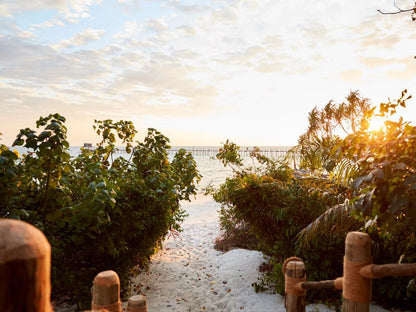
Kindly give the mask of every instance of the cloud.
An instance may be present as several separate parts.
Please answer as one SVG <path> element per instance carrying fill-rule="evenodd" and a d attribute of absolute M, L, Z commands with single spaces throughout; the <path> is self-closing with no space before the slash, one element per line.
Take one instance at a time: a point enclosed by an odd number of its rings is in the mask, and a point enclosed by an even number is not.
<path fill-rule="evenodd" d="M 62 21 L 55 19 L 51 19 L 39 24 L 32 24 L 31 27 L 36 28 L 49 28 L 57 26 L 65 26 L 65 25 Z"/>
<path fill-rule="evenodd" d="M 142 29 L 146 29 L 151 30 L 156 32 L 160 32 L 168 30 L 169 27 L 163 18 L 158 18 L 160 19 L 154 19 L 150 20 L 144 24 Z"/>
<path fill-rule="evenodd" d="M 134 66 L 126 67 L 122 73 L 117 76 L 112 85 L 107 88 L 106 92 L 114 94 L 117 93 L 122 95 L 124 103 L 133 105 L 140 105 L 140 112 L 150 112 L 166 115 L 174 115 L 183 114 L 189 116 L 196 115 L 201 115 L 208 112 L 213 112 L 215 108 L 214 103 L 219 91 L 216 87 L 197 78 L 192 78 L 196 73 L 192 67 L 181 64 L 174 58 L 162 55 L 155 55 L 151 57 L 152 61 L 149 61 L 137 69 L 130 69 Z M 180 55 L 184 56 L 184 50 L 177 53 L 176 57 Z"/>
<path fill-rule="evenodd" d="M 176 32 L 177 32 L 179 36 L 195 36 L 199 33 L 198 32 L 197 28 L 191 25 L 183 25 L 176 28 Z"/>
<path fill-rule="evenodd" d="M 29 31 L 22 31 L 24 32 L 20 32 L 18 36 L 22 38 L 26 38 L 24 39 L 31 38 L 35 38 L 36 36 L 35 34 Z"/>
<path fill-rule="evenodd" d="M 102 3 L 102 0 L 29 0 L 31 1 L 23 0 L 3 0 L 3 2 L 0 6 L 0 16 L 5 16 L 10 17 L 17 13 L 32 11 L 53 10 L 57 10 L 64 15 L 66 21 L 73 23 L 77 23 L 80 18 L 85 18 L 89 17 L 89 7 L 93 5 Z"/>
<path fill-rule="evenodd" d="M 284 40 L 282 39 L 280 35 L 275 34 L 273 35 L 266 35 L 266 36 L 262 38 L 262 44 L 268 48 L 275 48 L 280 46 L 284 44 Z"/>
<path fill-rule="evenodd" d="M 192 5 L 185 5 L 181 3 L 178 1 L 169 1 L 169 5 L 184 13 L 188 14 L 203 13 L 210 9 L 210 7 L 208 6 L 194 4 Z"/>
<path fill-rule="evenodd" d="M 405 82 L 407 85 L 415 76 L 416 78 L 416 62 L 413 57 L 408 56 L 410 57 L 402 59 L 396 61 L 396 68 L 387 71 L 386 76 L 389 79 L 391 79 Z"/>
<path fill-rule="evenodd" d="M 408 36 L 402 29 L 408 29 L 409 25 L 407 25 L 408 21 L 402 16 L 390 16 L 374 15 L 365 19 L 355 27 L 351 27 L 352 36 L 356 37 L 358 51 L 362 52 L 371 48 L 381 50 L 391 51 L 394 50 L 401 40 Z"/>
<path fill-rule="evenodd" d="M 53 45 L 53 48 L 59 50 L 76 46 L 80 46 L 88 44 L 90 42 L 98 40 L 104 35 L 105 31 L 106 30 L 100 29 L 94 29 L 88 28 L 86 29 L 85 29 L 79 33 L 75 34 L 72 38 L 64 40 L 62 40 L 58 43 Z"/>
<path fill-rule="evenodd" d="M 182 60 L 191 60 L 196 59 L 198 58 L 198 54 L 195 52 L 189 49 L 180 49 L 182 50 L 177 50 L 173 53 L 175 58 L 179 61 Z"/>
<path fill-rule="evenodd" d="M 208 5 L 204 1 L 120 0 L 103 1 L 99 0 L 0 0 L 0 15 L 10 14 L 11 18 L 0 19 L 0 102 L 7 106 L 7 111 L 19 112 L 19 106 L 37 115 L 44 102 L 48 109 L 54 109 L 54 103 L 73 116 L 86 116 L 90 119 L 138 116 L 162 116 L 164 120 L 186 121 L 191 118 L 223 120 L 249 120 L 260 111 L 274 112 L 269 116 L 279 116 L 286 121 L 290 115 L 289 109 L 283 111 L 282 103 L 288 107 L 321 103 L 318 99 L 346 94 L 351 86 L 366 87 L 376 85 L 374 81 L 393 82 L 402 85 L 406 78 L 413 85 L 416 70 L 413 61 L 414 32 L 399 19 L 377 15 L 368 3 L 361 6 L 365 13 L 352 4 L 301 1 L 249 0 L 213 1 Z M 35 18 L 22 22 L 17 12 L 40 11 Z M 295 111 L 293 118 L 298 118 L 303 106 Z M 238 125 L 232 124 L 237 135 L 241 131 Z M 272 119 L 270 128 L 276 126 L 276 121 Z M 386 92 L 383 87 L 379 87 L 378 93 Z M 357 11 L 352 16 L 344 11 Z M 262 128 L 263 120 L 255 124 Z M 370 17 L 360 23 L 367 13 Z M 376 8 L 377 2 L 372 0 L 372 6 Z M 410 60 L 405 61 L 405 53 Z"/>
<path fill-rule="evenodd" d="M 326 26 L 325 26 L 321 23 L 315 21 L 311 21 L 313 22 L 310 22 L 300 26 L 300 30 L 301 30 L 303 34 L 303 38 L 305 38 L 305 40 L 313 40 L 322 39 L 326 38 L 328 34 L 328 30 Z"/>
<path fill-rule="evenodd" d="M 397 60 L 384 58 L 378 57 L 361 57 L 360 60 L 363 64 L 371 68 L 376 68 L 378 67 L 392 64 L 397 63 Z"/>
<path fill-rule="evenodd" d="M 1 33 L 0 31 L 0 36 L 13 36 L 17 35 L 23 31 L 14 23 L 13 23 L 11 19 L 7 18 L 0 18 L 0 27 Z"/>
<path fill-rule="evenodd" d="M 161 91 L 163 93 L 170 92 L 179 96 L 190 97 L 203 94 L 207 96 L 216 96 L 215 88 L 209 87 L 195 81 L 189 78 L 189 75 L 192 74 L 192 68 L 180 64 L 173 61 L 164 61 L 162 56 L 154 55 L 153 60 L 145 65 L 141 68 L 136 70 L 126 69 L 118 79 L 116 87 L 125 90 L 129 89 L 132 85 L 142 85 L 148 88 Z"/>
<path fill-rule="evenodd" d="M 47 86 L 53 83 L 58 83 L 66 84 L 71 80 L 76 79 L 82 81 L 92 79 L 102 78 L 110 73 L 104 53 L 97 51 L 83 51 L 66 54 L 67 53 L 61 53 L 47 46 L 41 45 L 16 37 L 8 36 L 0 37 L 0 77 L 4 79 L 29 82 L 37 86 Z"/>
<path fill-rule="evenodd" d="M 0 68 L 3 67 L 2 71 L 4 76 L 4 70 L 8 68 L 18 68 L 21 64 L 27 60 L 33 59 L 41 55 L 45 55 L 51 52 L 49 48 L 31 43 L 18 37 L 8 35 L 10 36 L 0 36 Z M 29 68 L 21 68 L 23 71 Z"/>
<path fill-rule="evenodd" d="M 255 70 L 259 72 L 268 73 L 277 72 L 281 72 L 286 68 L 285 64 L 278 62 L 261 62 L 256 68 Z"/>
<path fill-rule="evenodd" d="M 230 23 L 234 22 L 238 20 L 238 17 L 236 13 L 232 8 L 228 7 L 225 8 L 217 9 L 212 12 L 211 15 L 211 22 L 214 23 Z"/>
<path fill-rule="evenodd" d="M 225 67 L 229 70 L 240 70 L 244 72 L 253 71 L 264 73 L 281 72 L 287 72 L 288 68 L 294 69 L 297 62 L 299 62 L 284 51 L 280 51 L 277 49 L 272 48 L 272 42 L 268 45 L 263 45 L 247 46 L 244 50 L 228 53 L 215 59 L 219 66 Z"/>
<path fill-rule="evenodd" d="M 64 9 L 72 0 L 33 0 L 29 1 L 23 0 L 3 0 L 0 6 L 0 16 L 11 16 L 16 13 L 19 13 L 29 11 L 37 11 L 47 9 Z"/>
<path fill-rule="evenodd" d="M 362 47 L 373 47 L 380 48 L 391 49 L 399 42 L 401 38 L 398 34 L 392 34 L 388 35 L 377 33 L 371 33 L 362 37 L 360 42 Z"/>
<path fill-rule="evenodd" d="M 362 80 L 363 72 L 359 70 L 342 70 L 341 72 L 340 70 L 340 75 L 341 79 L 347 82 L 358 82 Z"/>
<path fill-rule="evenodd" d="M 119 32 L 114 35 L 114 38 L 121 39 L 135 40 L 133 38 L 140 32 L 140 28 L 139 25 L 136 20 L 132 20 L 134 21 L 128 21 L 124 22 L 123 29 L 123 30 Z"/>

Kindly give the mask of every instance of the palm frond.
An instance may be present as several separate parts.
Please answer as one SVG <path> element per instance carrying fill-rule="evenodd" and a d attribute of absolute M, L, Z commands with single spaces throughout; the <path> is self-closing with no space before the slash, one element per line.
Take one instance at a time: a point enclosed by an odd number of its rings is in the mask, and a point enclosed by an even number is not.
<path fill-rule="evenodd" d="M 348 185 L 353 182 L 353 180 L 357 177 L 360 172 L 359 170 L 359 166 L 354 162 L 348 159 L 344 158 L 336 164 L 335 168 L 333 170 L 330 175 L 330 178 L 334 180 L 333 181 L 339 185 Z"/>
<path fill-rule="evenodd" d="M 355 219 L 351 216 L 352 206 L 348 202 L 344 202 L 344 203 L 333 207 L 329 209 L 311 223 L 298 234 L 297 239 L 301 246 L 306 247 L 310 246 L 310 244 L 320 236 L 323 235 L 338 235 L 345 232 L 350 230 L 356 223 Z"/>
<path fill-rule="evenodd" d="M 354 218 L 351 213 L 355 210 L 367 212 L 371 205 L 374 190 L 371 191 L 361 195 L 356 201 L 352 202 L 348 200 L 344 201 L 345 202 L 328 209 L 320 216 L 311 223 L 298 234 L 297 239 L 301 246 L 308 246 L 321 235 L 325 235 L 340 236 L 352 230 L 357 230 L 363 225 Z"/>

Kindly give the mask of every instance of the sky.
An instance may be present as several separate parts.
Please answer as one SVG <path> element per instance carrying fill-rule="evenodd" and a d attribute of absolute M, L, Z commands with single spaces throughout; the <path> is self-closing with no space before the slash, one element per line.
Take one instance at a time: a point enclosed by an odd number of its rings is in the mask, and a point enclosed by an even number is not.
<path fill-rule="evenodd" d="M 1 143 L 11 145 L 20 129 L 28 127 L 35 129 L 37 118 L 57 112 L 66 117 L 69 143 L 74 146 L 100 141 L 93 129 L 94 119 L 131 120 L 138 131 L 137 140 L 142 140 L 149 128 L 156 128 L 169 138 L 172 145 L 220 145 L 228 139 L 242 146 L 295 145 L 299 136 L 306 131 L 308 114 L 315 106 L 323 108 L 331 99 L 340 104 L 351 91 L 357 90 L 374 105 L 399 97 L 404 88 L 416 98 L 416 24 L 409 13 L 382 16 L 377 10 L 396 11 L 393 0 L 315 0 L 204 0 L 0 0 L 0 121 Z M 406 120 L 416 123 L 416 102 L 413 98 L 401 113 Z M 412 8 L 415 1 L 396 1 L 396 5 L 403 9 Z"/>

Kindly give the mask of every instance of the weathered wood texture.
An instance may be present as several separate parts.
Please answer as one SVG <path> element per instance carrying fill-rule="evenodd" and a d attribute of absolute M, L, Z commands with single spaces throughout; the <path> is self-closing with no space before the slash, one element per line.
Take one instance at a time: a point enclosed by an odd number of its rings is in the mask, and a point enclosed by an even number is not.
<path fill-rule="evenodd" d="M 304 263 L 302 261 L 294 260 L 284 262 L 283 269 L 285 277 L 285 303 L 286 311 L 291 312 L 305 312 L 305 297 L 306 291 L 302 289 L 296 289 L 296 284 L 301 283 L 306 281 L 306 275 Z"/>
<path fill-rule="evenodd" d="M 105 309 L 111 312 L 122 312 L 120 297 L 120 281 L 118 276 L 116 272 L 110 270 L 101 272 L 95 277 L 93 284 L 93 289 L 91 310 L 96 310 Z"/>
<path fill-rule="evenodd" d="M 372 263 L 371 243 L 371 239 L 368 234 L 359 232 L 351 232 L 347 234 L 345 245 L 345 255 L 344 259 L 343 284 L 343 299 L 342 312 L 368 312 L 371 299 L 371 279 L 368 279 L 361 276 L 360 271 L 361 268 Z"/>
<path fill-rule="evenodd" d="M 297 290 L 302 290 L 317 289 L 321 289 L 336 288 L 335 285 L 335 280 L 325 280 L 327 281 L 309 282 L 299 283 L 295 286 Z"/>
<path fill-rule="evenodd" d="M 127 312 L 147 312 L 147 305 L 145 296 L 141 295 L 137 295 L 130 297 L 128 300 Z"/>
<path fill-rule="evenodd" d="M 376 265 L 374 264 L 366 266 L 360 269 L 360 273 L 363 277 L 371 279 L 380 278 L 388 276 L 416 276 L 416 263 L 406 263 L 404 264 L 390 264 Z"/>
<path fill-rule="evenodd" d="M 0 311 L 5 312 L 52 312 L 52 307 L 50 301 L 50 294 L 51 290 L 50 281 L 50 272 L 51 248 L 49 243 L 43 233 L 35 227 L 22 221 L 7 219 L 0 219 Z"/>
<path fill-rule="evenodd" d="M 372 264 L 372 260 L 371 239 L 368 234 L 359 232 L 349 232 L 346 238 L 345 245 L 344 267 L 343 276 L 333 280 L 313 282 L 306 282 L 306 273 L 305 276 L 305 282 L 296 281 L 292 276 L 301 277 L 301 273 L 297 272 L 296 262 L 301 261 L 299 258 L 293 257 L 287 259 L 283 264 L 283 271 L 285 275 L 285 293 L 286 291 L 285 305 L 287 311 L 303 311 L 301 307 L 298 303 L 298 295 L 294 296 L 293 287 L 296 292 L 305 291 L 308 289 L 331 288 L 342 289 L 343 301 L 342 312 L 368 312 L 371 299 L 371 290 L 372 279 L 388 276 L 416 276 L 416 263 L 400 264 L 388 264 L 378 265 Z"/>

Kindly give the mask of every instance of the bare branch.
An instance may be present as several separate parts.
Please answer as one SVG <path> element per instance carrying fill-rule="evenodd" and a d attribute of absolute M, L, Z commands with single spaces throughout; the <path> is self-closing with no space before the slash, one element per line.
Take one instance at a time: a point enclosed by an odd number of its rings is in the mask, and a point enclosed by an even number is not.
<path fill-rule="evenodd" d="M 398 8 L 397 9 L 397 11 L 393 12 L 384 12 L 380 10 L 376 10 L 381 14 L 386 15 L 390 15 L 403 13 L 408 12 L 416 12 L 416 1 L 414 7 L 409 9 L 401 9 L 396 3 L 396 1 L 394 1 L 394 7 Z"/>

